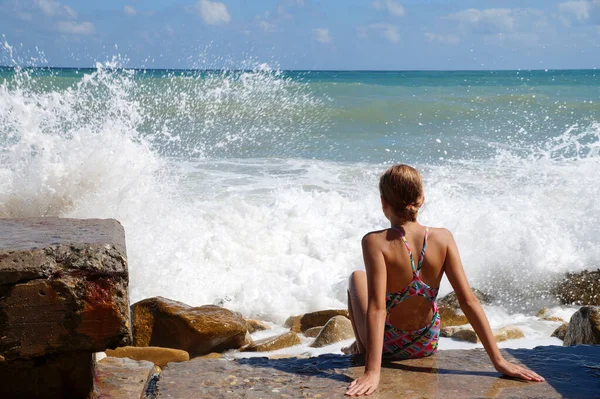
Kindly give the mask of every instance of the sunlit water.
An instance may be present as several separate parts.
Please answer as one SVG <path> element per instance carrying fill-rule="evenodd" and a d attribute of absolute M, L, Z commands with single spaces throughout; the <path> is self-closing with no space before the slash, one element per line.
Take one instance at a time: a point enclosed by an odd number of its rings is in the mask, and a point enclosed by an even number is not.
<path fill-rule="evenodd" d="M 346 307 L 346 279 L 352 270 L 363 268 L 359 240 L 368 231 L 388 227 L 379 207 L 377 176 L 393 162 L 408 162 L 423 171 L 427 197 L 420 221 L 426 225 L 447 227 L 455 234 L 470 284 L 494 296 L 495 304 L 485 307 L 493 329 L 511 324 L 521 327 L 527 338 L 502 344 L 518 348 L 561 343 L 550 335 L 560 323 L 539 320 L 535 315 L 542 306 L 551 307 L 550 313 L 568 319 L 575 309 L 559 305 L 549 289 L 565 272 L 596 268 L 600 259 L 597 231 L 600 190 L 600 79 L 595 71 L 486 72 L 280 72 L 263 65 L 248 71 L 181 72 L 124 70 L 114 61 L 86 70 L 0 69 L 0 217 L 54 216 L 84 218 L 116 218 L 125 226 L 129 263 L 131 301 L 160 295 L 193 305 L 218 304 L 279 326 L 289 316 L 309 311 Z M 288 351 L 313 354 L 338 350 L 343 343 L 315 351 L 303 346 Z M 443 338 L 440 348 L 475 347 Z M 452 291 L 447 281 L 442 282 L 441 295 Z"/>

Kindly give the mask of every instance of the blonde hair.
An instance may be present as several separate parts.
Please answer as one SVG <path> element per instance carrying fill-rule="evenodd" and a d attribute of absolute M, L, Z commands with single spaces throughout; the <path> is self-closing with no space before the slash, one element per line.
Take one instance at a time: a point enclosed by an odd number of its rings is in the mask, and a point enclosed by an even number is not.
<path fill-rule="evenodd" d="M 411 221 L 415 221 L 418 212 L 424 201 L 424 195 L 422 178 L 420 174 L 417 170 L 410 166 L 402 164 L 397 164 L 385 171 L 380 178 L 379 186 L 380 194 L 384 201 L 391 206 L 397 215 Z"/>

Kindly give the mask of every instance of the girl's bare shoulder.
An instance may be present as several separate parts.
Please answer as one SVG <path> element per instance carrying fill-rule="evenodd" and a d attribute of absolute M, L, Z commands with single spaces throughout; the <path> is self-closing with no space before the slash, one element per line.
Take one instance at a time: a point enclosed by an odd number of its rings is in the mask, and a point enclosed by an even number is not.
<path fill-rule="evenodd" d="M 389 229 L 384 229 L 382 230 L 372 231 L 368 233 L 363 236 L 362 241 L 363 246 L 367 245 L 370 246 L 378 246 L 385 242 Z"/>
<path fill-rule="evenodd" d="M 435 228 L 429 227 L 429 232 L 428 241 L 432 241 L 445 246 L 449 245 L 454 239 L 452 233 L 448 229 L 441 227 L 437 227 Z"/>

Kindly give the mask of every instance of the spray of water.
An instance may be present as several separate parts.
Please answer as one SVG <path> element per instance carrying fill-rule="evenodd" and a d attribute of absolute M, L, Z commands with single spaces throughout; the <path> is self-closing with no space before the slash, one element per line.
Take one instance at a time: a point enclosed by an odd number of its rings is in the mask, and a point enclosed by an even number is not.
<path fill-rule="evenodd" d="M 376 180 L 384 165 L 310 160 L 310 149 L 326 121 L 323 100 L 311 93 L 310 88 L 264 66 L 252 71 L 153 75 L 150 71 L 130 71 L 111 61 L 67 78 L 18 68 L 4 73 L 0 86 L 0 217 L 44 216 L 117 218 L 123 223 L 127 235 L 132 301 L 159 294 L 193 304 L 217 303 L 253 316 L 275 321 L 309 310 L 345 306 L 345 279 L 351 271 L 362 267 L 360 237 L 371 230 L 387 227 L 379 208 Z M 422 214 L 424 224 L 448 227 L 456 236 L 470 282 L 494 295 L 506 308 L 535 308 L 541 300 L 552 302 L 547 287 L 551 279 L 565 272 L 597 266 L 600 253 L 595 236 L 595 222 L 600 218 L 599 191 L 599 125 L 573 126 L 560 137 L 527 149 L 498 148 L 495 156 L 484 159 L 461 158 L 435 165 L 420 164 L 426 183 L 426 206 Z M 450 291 L 445 282 L 441 293 Z"/>

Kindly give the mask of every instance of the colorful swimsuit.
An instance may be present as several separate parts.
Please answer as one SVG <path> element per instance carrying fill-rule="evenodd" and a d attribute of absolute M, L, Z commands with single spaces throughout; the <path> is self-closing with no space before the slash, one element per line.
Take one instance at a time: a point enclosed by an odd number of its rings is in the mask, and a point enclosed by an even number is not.
<path fill-rule="evenodd" d="M 386 293 L 386 317 L 384 331 L 383 358 L 401 359 L 418 358 L 429 356 L 437 351 L 440 328 L 440 319 L 436 300 L 438 289 L 431 288 L 420 279 L 420 272 L 424 258 L 429 230 L 426 228 L 423 246 L 416 269 L 411 249 L 401 229 L 392 228 L 400 234 L 410 256 L 411 267 L 413 272 L 413 279 L 406 288 L 401 291 L 393 293 Z M 410 297 L 421 296 L 431 301 L 433 306 L 433 317 L 428 325 L 418 330 L 401 330 L 394 327 L 390 321 L 390 311 L 398 304 Z"/>

